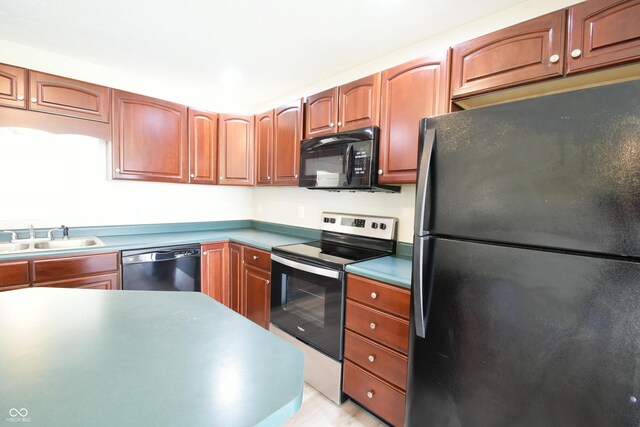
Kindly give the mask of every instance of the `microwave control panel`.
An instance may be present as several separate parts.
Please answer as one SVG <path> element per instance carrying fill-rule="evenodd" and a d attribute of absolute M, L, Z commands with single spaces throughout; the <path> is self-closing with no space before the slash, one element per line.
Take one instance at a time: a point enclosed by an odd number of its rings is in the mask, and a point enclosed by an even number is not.
<path fill-rule="evenodd" d="M 354 159 L 353 176 L 363 176 L 367 175 L 368 171 L 369 161 L 369 155 L 367 151 L 356 151 L 354 155 Z"/>

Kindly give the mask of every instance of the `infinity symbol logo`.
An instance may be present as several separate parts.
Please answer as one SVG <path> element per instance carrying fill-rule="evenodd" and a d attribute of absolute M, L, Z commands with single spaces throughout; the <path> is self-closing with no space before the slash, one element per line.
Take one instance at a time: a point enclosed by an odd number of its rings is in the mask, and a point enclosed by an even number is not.
<path fill-rule="evenodd" d="M 28 410 L 25 408 L 18 409 L 14 408 L 11 408 L 9 412 L 9 415 L 12 417 L 26 417 L 28 414 Z"/>

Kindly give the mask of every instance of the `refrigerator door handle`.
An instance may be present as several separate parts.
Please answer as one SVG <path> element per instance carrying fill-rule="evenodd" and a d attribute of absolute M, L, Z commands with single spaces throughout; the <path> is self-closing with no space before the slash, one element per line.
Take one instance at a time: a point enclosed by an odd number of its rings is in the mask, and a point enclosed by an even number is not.
<path fill-rule="evenodd" d="M 431 189 L 429 180 L 431 173 L 431 162 L 435 140 L 435 129 L 426 129 L 427 123 L 427 119 L 422 119 L 420 123 L 420 139 L 424 141 L 420 158 L 419 172 L 416 190 L 416 200 L 414 224 L 414 229 L 415 235 L 424 235 L 428 230 L 430 221 L 431 201 Z"/>
<path fill-rule="evenodd" d="M 413 249 L 412 290 L 413 306 L 416 335 L 423 338 L 426 336 L 426 330 L 431 294 L 432 269 L 433 261 L 433 239 L 430 237 L 422 237 L 416 236 L 414 239 Z"/>

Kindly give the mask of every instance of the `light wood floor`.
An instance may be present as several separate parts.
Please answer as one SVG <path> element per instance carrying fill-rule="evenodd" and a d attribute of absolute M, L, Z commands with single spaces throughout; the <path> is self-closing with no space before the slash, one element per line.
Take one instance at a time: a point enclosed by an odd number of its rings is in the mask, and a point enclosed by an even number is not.
<path fill-rule="evenodd" d="M 295 415 L 282 425 L 288 427 L 299 426 L 328 427 L 332 426 L 371 427 L 378 427 L 387 426 L 385 424 L 350 401 L 338 406 L 316 390 L 305 383 L 303 391 L 303 399 L 301 407 Z"/>

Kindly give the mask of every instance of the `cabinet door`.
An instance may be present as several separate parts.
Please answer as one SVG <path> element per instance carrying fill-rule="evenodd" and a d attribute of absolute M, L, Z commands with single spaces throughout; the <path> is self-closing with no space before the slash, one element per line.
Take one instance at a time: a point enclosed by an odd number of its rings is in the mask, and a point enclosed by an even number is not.
<path fill-rule="evenodd" d="M 30 279 L 29 270 L 29 260 L 22 260 L 20 261 L 9 261 L 0 263 L 0 291 L 10 290 L 14 289 L 25 288 L 29 286 Z"/>
<path fill-rule="evenodd" d="M 249 319 L 266 329 L 269 327 L 270 315 L 270 273 L 253 267 L 245 263 L 243 269 L 243 285 L 244 289 L 243 306 L 243 314 Z"/>
<path fill-rule="evenodd" d="M 227 241 L 218 243 L 202 244 L 202 251 L 201 274 L 201 291 L 223 304 L 230 307 L 229 270 L 229 245 Z"/>
<path fill-rule="evenodd" d="M 273 118 L 274 110 L 269 111 L 256 116 L 256 131 L 257 169 L 257 185 L 269 185 L 273 184 Z"/>
<path fill-rule="evenodd" d="M 254 185 L 254 117 L 224 114 L 220 114 L 219 119 L 219 179 L 218 184 L 223 185 L 241 185 L 250 186 Z"/>
<path fill-rule="evenodd" d="M 44 112 L 109 123 L 110 89 L 106 87 L 62 77 L 29 70 L 29 110 Z"/>
<path fill-rule="evenodd" d="M 104 274 L 100 275 L 79 277 L 70 279 L 65 279 L 54 281 L 35 283 L 33 287 L 46 287 L 69 288 L 98 289 L 111 290 L 115 290 L 119 289 L 119 277 L 118 273 L 112 273 L 110 274 Z"/>
<path fill-rule="evenodd" d="M 190 169 L 189 182 L 199 184 L 217 184 L 218 126 L 218 114 L 192 109 L 188 109 L 189 125 L 189 151 Z"/>
<path fill-rule="evenodd" d="M 382 72 L 381 119 L 379 166 L 379 183 L 412 183 L 416 181 L 418 157 L 419 119 L 425 117 L 448 112 L 449 104 L 449 67 L 450 50 L 429 55 Z"/>
<path fill-rule="evenodd" d="M 187 108 L 181 105 L 117 90 L 114 93 L 112 129 L 113 145 L 113 178 L 118 179 L 173 182 L 187 183 L 188 179 L 188 145 Z"/>
<path fill-rule="evenodd" d="M 26 107 L 26 100 L 25 85 L 27 73 L 27 70 L 22 68 L 12 66 L 4 64 L 0 64 L 0 106 L 15 107 L 25 109 Z"/>
<path fill-rule="evenodd" d="M 303 138 L 303 107 L 302 98 L 296 101 L 275 110 L 274 117 L 274 144 L 273 148 L 274 178 L 273 183 L 276 185 L 298 185 L 299 166 L 300 156 L 300 143 Z"/>
<path fill-rule="evenodd" d="M 229 253 L 230 267 L 229 271 L 230 291 L 230 303 L 229 307 L 238 313 L 243 314 L 242 299 L 242 282 L 243 276 L 242 272 L 243 250 L 243 246 L 235 243 L 229 243 Z"/>
<path fill-rule="evenodd" d="M 562 59 L 565 43 L 566 11 L 560 10 L 457 45 L 453 49 L 451 86 L 452 98 L 457 98 L 556 77 L 563 76 L 563 63 Z"/>
<path fill-rule="evenodd" d="M 339 91 L 339 114 L 338 127 L 339 131 L 345 131 L 372 126 L 379 126 L 380 110 L 380 73 L 375 74 L 340 86 Z"/>
<path fill-rule="evenodd" d="M 338 115 L 338 88 L 332 88 L 314 95 L 307 97 L 306 103 L 305 122 L 305 137 L 309 138 L 322 135 L 334 133 L 338 131 L 337 121 Z"/>
<path fill-rule="evenodd" d="M 567 57 L 567 73 L 589 70 L 616 65 L 640 59 L 640 0 L 621 1 L 617 0 L 590 0 L 571 7 L 569 11 L 569 21 Z"/>

